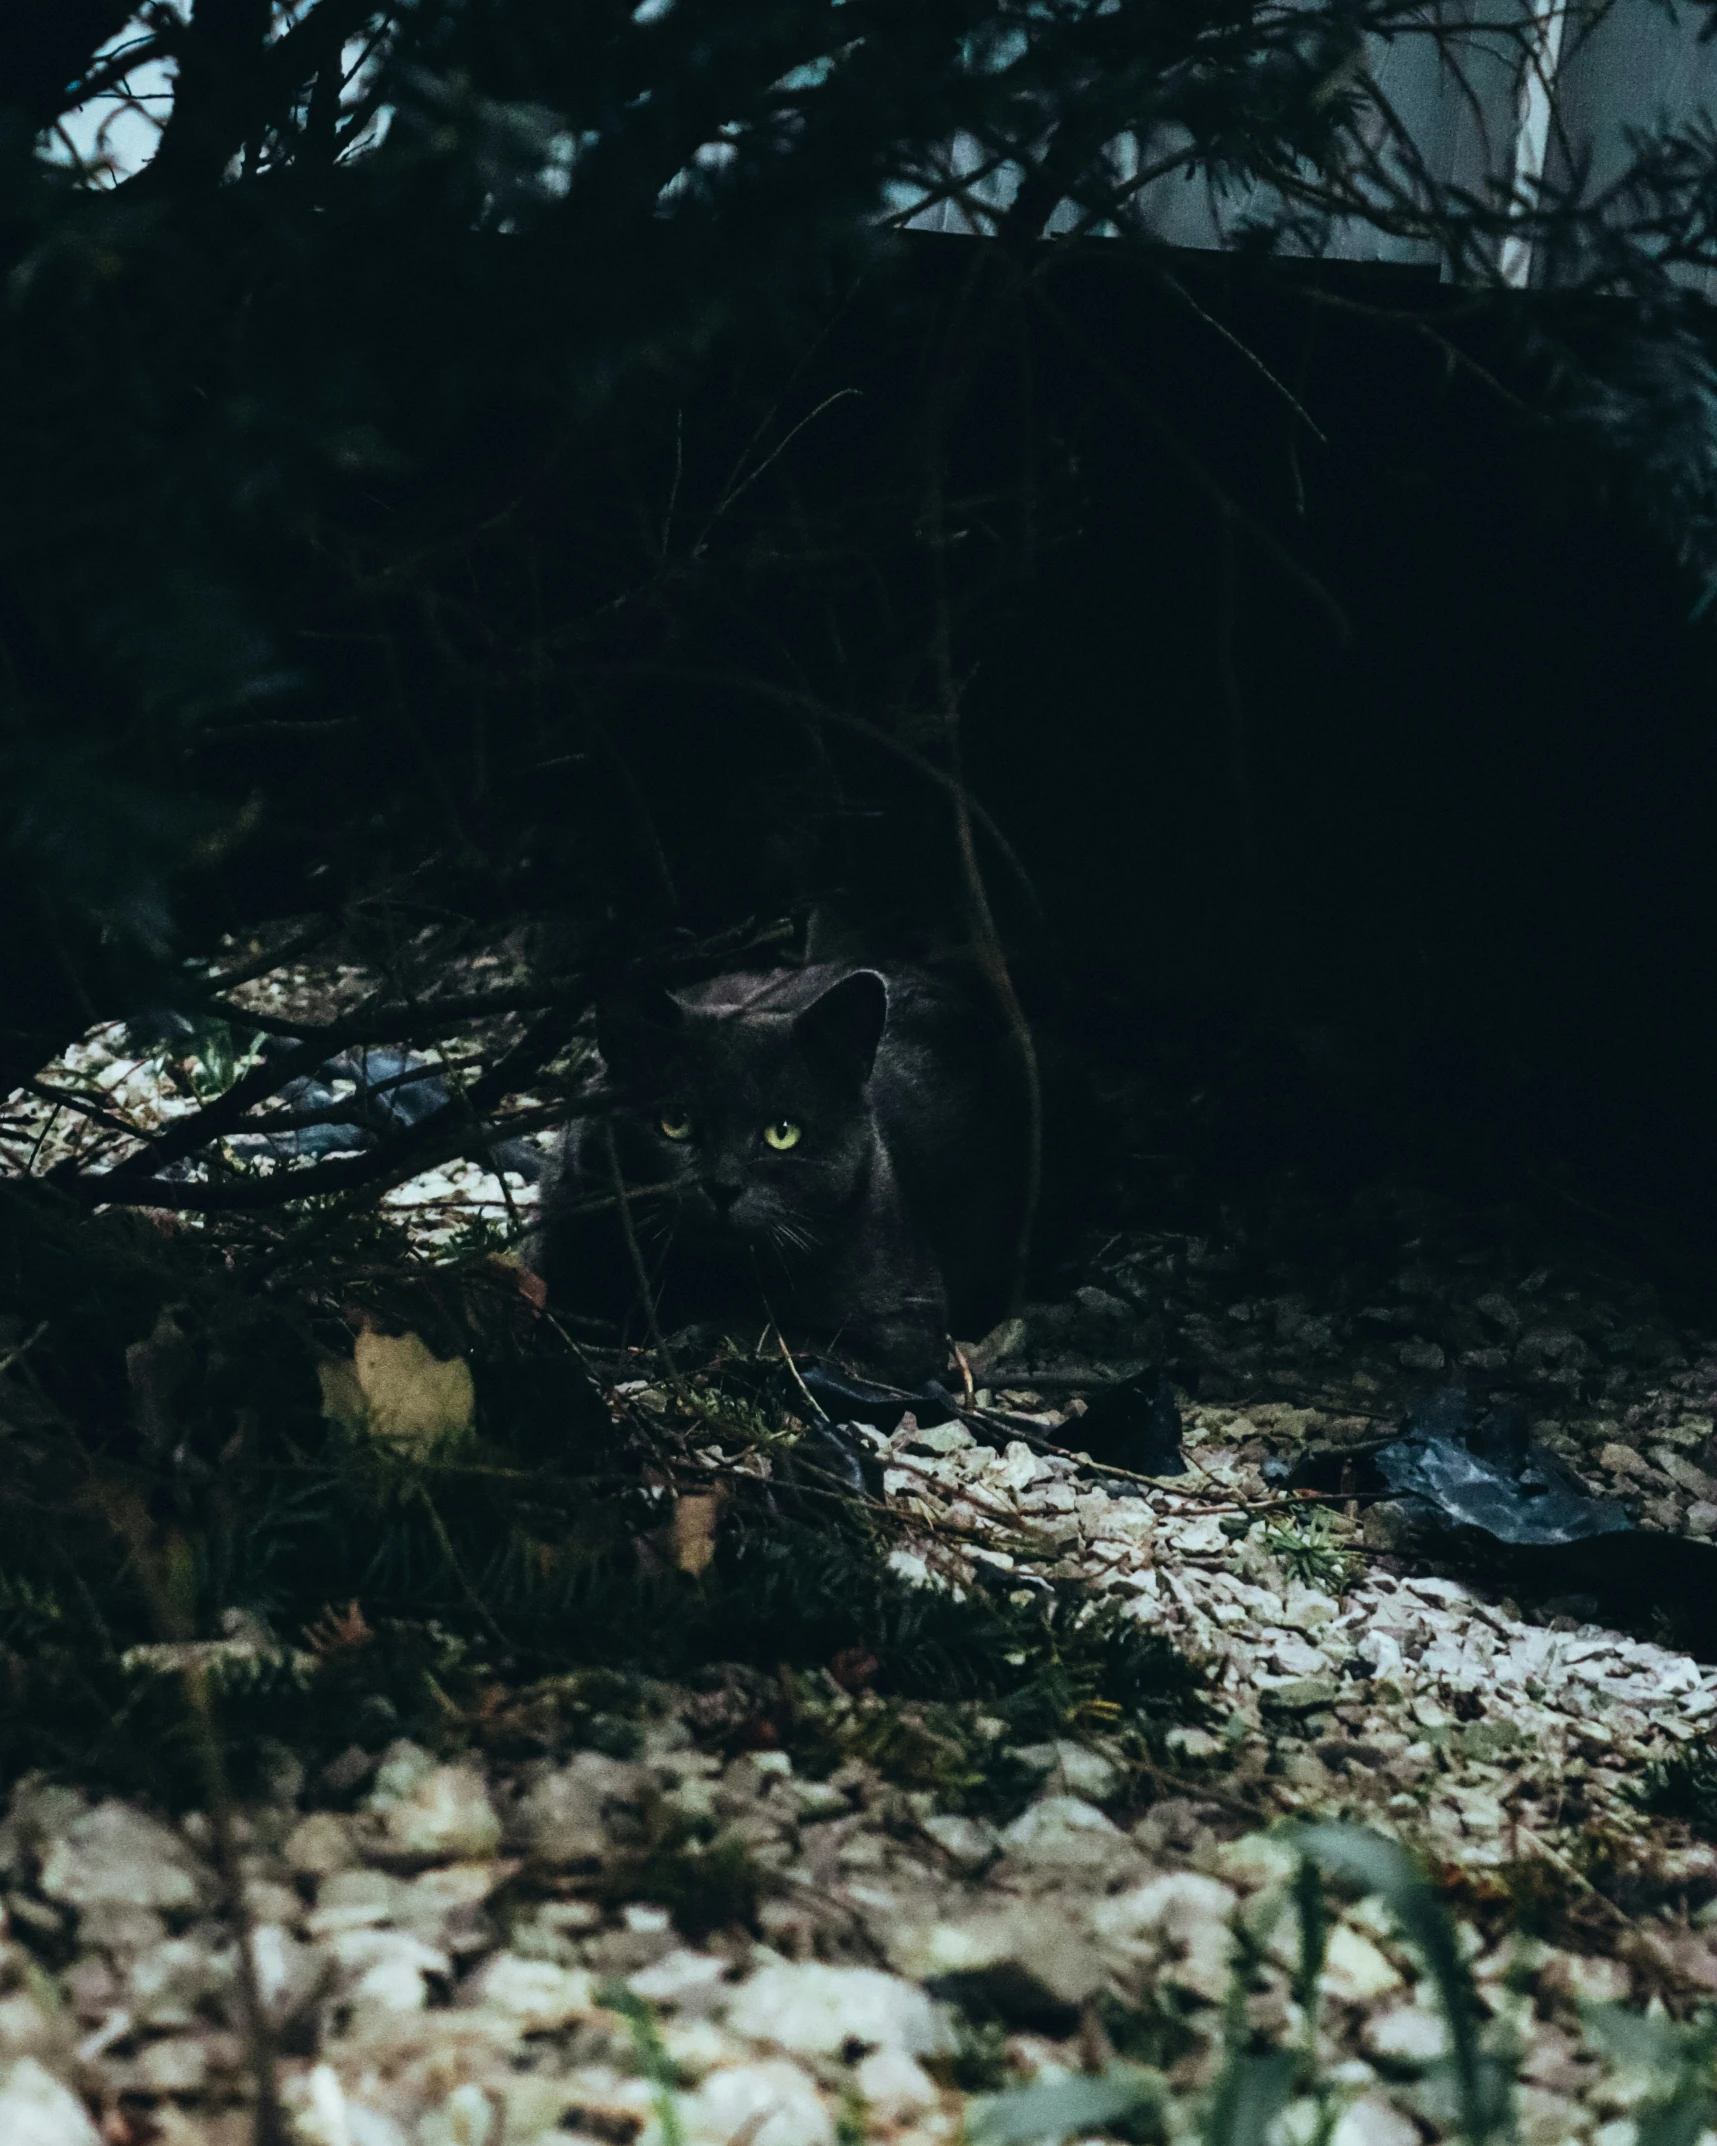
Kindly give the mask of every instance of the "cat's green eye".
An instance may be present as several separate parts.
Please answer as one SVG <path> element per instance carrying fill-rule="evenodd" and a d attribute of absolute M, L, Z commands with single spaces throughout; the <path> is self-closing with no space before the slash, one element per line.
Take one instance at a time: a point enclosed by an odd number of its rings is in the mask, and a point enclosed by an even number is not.
<path fill-rule="evenodd" d="M 764 1136 L 766 1143 L 773 1149 L 784 1152 L 796 1146 L 802 1137 L 802 1127 L 794 1121 L 783 1118 L 765 1127 Z"/>
<path fill-rule="evenodd" d="M 660 1129 L 668 1139 L 678 1142 L 689 1139 L 693 1130 L 691 1118 L 682 1111 L 670 1108 L 662 1113 L 660 1120 Z"/>

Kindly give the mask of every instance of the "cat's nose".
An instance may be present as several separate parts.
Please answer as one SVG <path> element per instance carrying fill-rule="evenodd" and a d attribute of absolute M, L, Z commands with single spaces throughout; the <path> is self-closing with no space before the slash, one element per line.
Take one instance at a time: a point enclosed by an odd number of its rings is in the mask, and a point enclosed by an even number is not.
<path fill-rule="evenodd" d="M 743 1189 L 742 1183 L 735 1181 L 713 1180 L 707 1184 L 708 1194 L 719 1215 L 725 1216 L 737 1201 Z"/>

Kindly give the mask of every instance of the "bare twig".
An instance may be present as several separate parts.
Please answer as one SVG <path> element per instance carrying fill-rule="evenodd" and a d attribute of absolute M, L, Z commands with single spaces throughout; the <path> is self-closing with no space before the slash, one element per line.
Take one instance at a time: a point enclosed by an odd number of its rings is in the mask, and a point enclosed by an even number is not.
<path fill-rule="evenodd" d="M 816 721 L 861 737 L 952 797 L 959 786 L 953 776 L 901 738 L 876 723 L 826 701 L 809 692 L 786 687 L 761 678 L 698 667 L 641 663 L 604 666 L 604 676 L 632 675 L 735 690 L 800 712 Z M 998 824 L 977 799 L 968 795 L 966 808 L 974 825 L 984 832 L 1026 900 L 1034 920 L 1041 923 L 1043 912 L 1033 882 Z"/>
<path fill-rule="evenodd" d="M 75 1093 L 39 1079 L 29 1079 L 20 1084 L 24 1091 L 54 1106 L 56 1110 L 65 1109 L 83 1116 L 109 1130 L 129 1138 L 140 1137 L 137 1127 L 113 1113 Z"/>
<path fill-rule="evenodd" d="M 236 1976 L 244 2046 L 256 2099 L 253 2146 L 290 2146 L 290 2130 L 279 2097 L 274 2039 L 260 1987 L 253 1947 L 254 1933 L 234 1824 L 234 1805 L 214 1700 L 205 1664 L 190 1657 L 179 1674 L 204 1787 L 215 1868 L 236 1933 Z M 93 1468 L 74 1429 L 66 1426 L 91 1478 L 92 1500 L 129 1550 L 157 1630 L 164 1642 L 184 1644 L 194 1636 L 168 1585 L 154 1526 L 136 1490 L 114 1490 L 95 1482 Z"/>
<path fill-rule="evenodd" d="M 426 1485 L 420 1481 L 416 1487 L 416 1495 L 428 1517 L 432 1531 L 450 1571 L 472 1609 L 493 1638 L 506 1647 L 507 1637 L 465 1572 L 462 1562 Z"/>
<path fill-rule="evenodd" d="M 683 1400 L 687 1390 L 659 1324 L 654 1293 L 633 1223 L 630 1208 L 630 1194 L 624 1180 L 611 1123 L 603 1121 L 603 1135 L 622 1233 L 639 1291 L 651 1343 L 673 1391 Z"/>
<path fill-rule="evenodd" d="M 1176 276 L 1165 268 L 1161 272 L 1161 280 L 1166 287 L 1266 380 L 1292 411 L 1323 446 L 1329 447 L 1329 437 L 1311 416 L 1302 402 L 1250 346 L 1196 300 Z"/>
<path fill-rule="evenodd" d="M 570 1040 L 577 1014 L 561 1006 L 545 1014 L 512 1049 L 470 1087 L 372 1151 L 248 1181 L 181 1182 L 138 1174 L 135 1158 L 104 1174 L 85 1173 L 62 1180 L 63 1188 L 92 1204 L 139 1204 L 212 1211 L 272 1206 L 329 1192 L 347 1192 L 392 1178 L 396 1183 L 468 1147 L 470 1115 L 485 1112 L 528 1081 Z M 182 1120 L 144 1153 L 143 1165 L 157 1163 L 169 1152 L 180 1125 L 201 1128 L 178 1152 L 190 1152 L 233 1125 L 246 1103 L 257 1098 L 255 1087 L 235 1111 L 221 1108 L 257 1077 L 247 1076 L 194 1120 Z M 276 1069 L 258 1068 L 268 1094 L 321 1057 L 306 1046 L 282 1059 Z M 503 1129 L 485 1129 L 485 1140 L 506 1137 Z"/>
<path fill-rule="evenodd" d="M 43 1319 L 29 1336 L 17 1343 L 0 1355 L 0 1376 L 21 1361 L 49 1329 L 49 1322 Z"/>
<path fill-rule="evenodd" d="M 211 973 L 202 979 L 202 986 L 210 995 L 225 992 L 265 975 L 323 944 L 336 928 L 335 920 L 321 917 L 302 931 L 273 947 L 261 950 L 253 957 L 229 970 Z M 248 1011 L 242 1017 L 249 1019 Z"/>
<path fill-rule="evenodd" d="M 1004 1016 L 1018 1060 L 1027 1111 L 1024 1185 L 1013 1253 L 1011 1307 L 1022 1300 L 1042 1182 L 1043 1104 L 1041 1076 L 1032 1030 L 1016 993 L 975 846 L 971 802 L 962 771 L 959 688 L 953 671 L 951 606 L 946 571 L 947 535 L 943 492 L 941 411 L 938 401 L 931 431 L 928 511 L 935 604 L 932 652 L 941 703 L 956 838 L 969 922 L 979 969 Z"/>
<path fill-rule="evenodd" d="M 1138 381 L 1080 330 L 1050 298 L 1038 280 L 1027 286 L 1036 304 L 1050 316 L 1071 345 L 1122 394 L 1172 458 L 1231 522 L 1249 537 L 1285 577 L 1301 588 L 1330 622 L 1343 648 L 1354 638 L 1350 621 L 1333 595 L 1258 518 L 1241 505 L 1141 390 Z"/>

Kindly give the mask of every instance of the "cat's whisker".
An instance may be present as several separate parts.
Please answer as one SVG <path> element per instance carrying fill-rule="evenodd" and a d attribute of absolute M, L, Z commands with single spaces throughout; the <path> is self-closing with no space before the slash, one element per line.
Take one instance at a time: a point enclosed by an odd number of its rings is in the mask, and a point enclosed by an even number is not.
<path fill-rule="evenodd" d="M 785 1217 L 778 1217 L 770 1224 L 769 1240 L 772 1250 L 784 1247 L 803 1255 L 812 1255 L 818 1248 L 818 1239 L 808 1226 Z"/>

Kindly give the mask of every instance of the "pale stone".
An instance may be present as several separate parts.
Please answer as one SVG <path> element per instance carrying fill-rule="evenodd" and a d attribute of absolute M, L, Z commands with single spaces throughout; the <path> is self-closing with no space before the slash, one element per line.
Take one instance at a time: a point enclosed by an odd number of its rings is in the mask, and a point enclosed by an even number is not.
<path fill-rule="evenodd" d="M 673 2067 L 689 2081 L 696 2081 L 719 2067 L 745 2061 L 751 2052 L 707 2017 L 682 2015 L 662 2020 L 659 2030 L 664 2050 Z"/>
<path fill-rule="evenodd" d="M 693 2094 L 682 2097 L 677 2108 L 687 2146 L 782 2146 L 834 2146 L 836 2135 L 833 2117 L 812 2080 L 796 2066 L 784 2061 L 768 2061 L 713 2071 Z"/>
<path fill-rule="evenodd" d="M 1279 1676 L 1285 1679 L 1328 1678 L 1335 1666 L 1327 1652 L 1308 1641 L 1290 1634 L 1276 1641 L 1269 1653 L 1269 1666 Z"/>
<path fill-rule="evenodd" d="M 209 2069 L 207 2050 L 203 2041 L 192 2035 L 177 2035 L 146 2043 L 137 2062 L 139 2081 L 148 2092 L 160 2095 L 190 2095 L 200 2092 L 206 2083 Z"/>
<path fill-rule="evenodd" d="M 344 1815 L 332 1812 L 317 1812 L 303 1819 L 293 1830 L 286 1841 L 285 1854 L 288 1865 L 298 1875 L 320 1878 L 351 1868 L 359 1861 L 350 1823 Z"/>
<path fill-rule="evenodd" d="M 88 1799 L 77 1790 L 49 1781 L 37 1773 L 24 1776 L 13 1789 L 7 1818 L 0 1826 L 0 1870 L 11 1876 L 19 1871 L 26 1841 L 45 1841 L 62 1832 L 89 1809 Z"/>
<path fill-rule="evenodd" d="M 394 1740 L 384 1753 L 375 1773 L 369 1803 L 372 1808 L 378 1808 L 408 1794 L 436 1769 L 437 1761 L 429 1751 L 407 1739 Z"/>
<path fill-rule="evenodd" d="M 152 1909 L 118 1906 L 99 1906 L 85 1909 L 79 1917 L 79 1941 L 84 1952 L 101 1951 L 118 1960 L 135 1959 L 168 1939 L 168 1929 L 164 1917 Z"/>
<path fill-rule="evenodd" d="M 8 2146 L 102 2146 L 101 2137 L 80 2100 L 33 2057 L 24 2057 L 0 2074 L 0 2139 Z"/>
<path fill-rule="evenodd" d="M 517 1860 L 473 1860 L 432 1867 L 398 1884 L 393 1919 L 430 1943 L 446 1943 L 450 1925 L 455 1925 L 464 1933 L 464 1941 L 454 1949 L 472 1950 L 481 1926 L 472 1919 L 475 1913 L 519 1867 Z"/>
<path fill-rule="evenodd" d="M 937 1454 L 946 1455 L 969 1448 L 976 1442 L 963 1424 L 954 1421 L 927 1427 L 920 1427 L 908 1442 L 911 1447 L 920 1447 Z"/>
<path fill-rule="evenodd" d="M 321 1938 L 347 1930 L 378 1925 L 392 1921 L 404 1890 L 399 1881 L 381 1870 L 350 1869 L 331 1872 L 318 1886 L 316 1907 L 305 1919 L 305 1927 L 311 1936 Z"/>
<path fill-rule="evenodd" d="M 992 1473 L 1009 1491 L 1022 1491 L 1040 1477 L 1047 1477 L 1051 1472 L 1047 1463 L 1022 1442 L 1017 1440 L 1009 1443 L 1001 1462 L 993 1468 Z"/>
<path fill-rule="evenodd" d="M 1099 1547 L 1107 1546 L 1133 1550 L 1155 1533 L 1156 1517 L 1149 1504 L 1140 1498 L 1130 1497 L 1124 1500 L 1111 1499 L 1103 1516 Z"/>
<path fill-rule="evenodd" d="M 1276 1884 L 1284 1884 L 1294 1877 L 1301 1858 L 1286 1840 L 1267 1833 L 1252 1833 L 1222 1844 L 1216 1851 L 1215 1862 L 1218 1876 L 1243 1890 L 1254 1891 Z"/>
<path fill-rule="evenodd" d="M 480 1770 L 467 1764 L 417 1766 L 416 1760 L 424 1756 L 408 1745 L 396 1747 L 378 1774 L 368 1807 L 382 1817 L 389 1854 L 414 1861 L 446 1861 L 487 1858 L 501 1845 L 501 1826 Z"/>
<path fill-rule="evenodd" d="M 889 1551 L 886 1563 L 888 1570 L 908 1586 L 919 1588 L 934 1588 L 942 1584 L 924 1558 L 902 1546 Z M 893 1471 L 894 1481 L 885 1473 L 884 1491 L 891 1496 L 909 1487 L 901 1479 L 898 1471 Z"/>
<path fill-rule="evenodd" d="M 73 2037 L 72 2022 L 61 2009 L 51 2009 L 28 1989 L 19 1989 L 0 1999 L 0 2068 L 20 2057 L 57 2055 Z"/>
<path fill-rule="evenodd" d="M 139 2024 L 160 2030 L 191 2025 L 200 2001 L 214 1989 L 218 1979 L 213 1958 L 205 1946 L 190 1939 L 169 1939 L 138 1956 L 126 1970 L 127 2004 Z"/>
<path fill-rule="evenodd" d="M 1709 1475 L 1684 1456 L 1660 1444 L 1652 1449 L 1651 1458 L 1659 1469 L 1696 1498 L 1709 1501 L 1717 1496 L 1717 1485 Z"/>
<path fill-rule="evenodd" d="M 1318 1590 L 1295 1586 L 1289 1589 L 1286 1601 L 1279 1615 L 1281 1624 L 1302 1631 L 1318 1630 L 1339 1617 L 1340 1607 L 1335 1600 Z"/>
<path fill-rule="evenodd" d="M 1165 1739 L 1168 1748 L 1187 1760 L 1200 1763 L 1220 1757 L 1226 1747 L 1222 1737 L 1202 1728 L 1187 1726 L 1180 1726 L 1169 1730 Z"/>
<path fill-rule="evenodd" d="M 854 2082 L 870 2113 L 886 2121 L 900 2121 L 936 2104 L 938 2097 L 936 2087 L 915 2058 L 898 2048 L 880 2048 L 865 2057 L 855 2071 Z"/>
<path fill-rule="evenodd" d="M 450 1958 L 404 1932 L 360 1928 L 341 1933 L 330 1941 L 327 1949 L 347 1980 L 348 1993 L 353 2001 L 386 2012 L 407 2012 L 421 2009 L 426 2001 L 425 1977 L 432 1974 L 444 1977 L 451 1973 Z"/>
<path fill-rule="evenodd" d="M 1330 1932 L 1321 1983 L 1326 1993 L 1338 2002 L 1366 2003 L 1402 1985 L 1403 1976 L 1371 1940 L 1344 1922 Z"/>
<path fill-rule="evenodd" d="M 736 1989 L 725 2010 L 729 2031 L 801 2054 L 829 2054 L 851 2043 L 902 2049 L 914 2055 L 938 2052 L 946 2045 L 947 2033 L 928 1996 L 912 1983 L 869 1967 L 842 1968 L 812 1962 L 767 1965 Z"/>
<path fill-rule="evenodd" d="M 255 1925 L 250 1933 L 251 1956 L 258 1994 L 271 2023 L 278 2025 L 293 2017 L 318 1991 L 326 1978 L 326 1964 L 315 1950 L 298 1942 L 288 1931 L 276 1924 Z"/>
<path fill-rule="evenodd" d="M 96 1908 L 135 1908 L 159 1911 L 183 1911 L 196 1906 L 204 1889 L 196 1860 L 181 1837 L 163 1824 L 120 1802 L 107 1801 L 73 1819 L 49 1844 L 42 1863 L 41 1888 L 49 1897 L 81 1910 Z"/>
<path fill-rule="evenodd" d="M 1053 2006 L 1080 2005 L 1095 1993 L 1104 1980 L 1104 1962 L 1089 1933 L 1068 1909 L 1048 1901 L 1037 1900 L 923 1925 L 898 1923 L 883 1931 L 889 1962 L 900 1973 L 922 1981 L 955 1976 L 977 1985 L 998 1982 L 1017 1997 L 1022 1986 L 1040 1992 Z"/>
<path fill-rule="evenodd" d="M 628 1986 L 634 1994 L 655 2005 L 698 2006 L 711 2000 L 722 1990 L 730 1965 L 724 1958 L 680 1948 L 628 1978 Z"/>
<path fill-rule="evenodd" d="M 1260 1710 L 1267 1716 L 1299 1715 L 1325 1711 L 1339 1703 L 1344 1693 L 1339 1680 L 1332 1676 L 1314 1676 L 1292 1679 L 1263 1687 L 1260 1693 Z"/>
<path fill-rule="evenodd" d="M 296 1921 L 303 1905 L 295 1887 L 270 1879 L 249 1878 L 244 1882 L 243 1895 L 246 1913 L 253 1924 L 268 1923 L 286 1925 Z"/>
<path fill-rule="evenodd" d="M 1167 1874 L 1099 1903 L 1089 1918 L 1097 1943 L 1126 1960 L 1141 1963 L 1157 1952 L 1167 1952 L 1159 1970 L 1164 1980 L 1215 2003 L 1226 1993 L 1235 1943 L 1229 1924 L 1237 1899 L 1231 1888 L 1199 1873 L 1181 1871 Z"/>
<path fill-rule="evenodd" d="M 1330 2136 L 1330 2146 L 1419 2146 L 1419 2131 L 1411 2119 L 1378 2096 L 1367 2095 L 1352 2103 L 1342 2112 Z"/>
<path fill-rule="evenodd" d="M 597 2010 L 595 1978 L 589 1971 L 504 1951 L 491 1956 L 460 1988 L 458 2002 L 463 2006 L 480 2006 L 518 2021 L 522 2031 L 548 2031 L 587 2017 Z"/>
<path fill-rule="evenodd" d="M 1060 1739 L 1042 1744 L 1015 1747 L 1011 1755 L 1068 1794 L 1100 1803 L 1116 1794 L 1120 1785 L 1120 1772 L 1110 1760 L 1080 1744 L 1066 1739 Z"/>
<path fill-rule="evenodd" d="M 1516 2132 L 1523 2146 L 1559 2146 L 1582 2136 L 1590 2122 L 1590 2114 L 1575 2101 L 1540 2086 L 1526 2084 L 1517 2087 L 1514 2095 Z"/>
<path fill-rule="evenodd" d="M 1366 2022 L 1362 2038 L 1366 2051 L 1380 2062 L 1394 2066 L 1420 2068 L 1438 2061 L 1448 2050 L 1447 2025 L 1440 2013 L 1410 2004 L 1379 2015 Z"/>
<path fill-rule="evenodd" d="M 492 2091 L 501 2098 L 503 2115 L 502 2138 L 511 2146 L 600 2146 L 590 2132 L 574 2129 L 568 2112 L 580 2103 L 580 2092 L 565 2076 L 555 2077 L 540 2072 L 506 2073 L 492 2079 Z"/>
<path fill-rule="evenodd" d="M 502 2134 L 503 2117 L 489 2091 L 472 2080 L 456 2086 L 441 2105 L 420 2118 L 417 2128 L 418 2146 L 497 2146 Z"/>
<path fill-rule="evenodd" d="M 1160 1522 L 1159 1532 L 1166 1540 L 1169 1547 L 1189 1555 L 1217 1555 L 1230 1547 L 1222 1532 L 1220 1515 L 1210 1514 L 1196 1518 Z"/>
<path fill-rule="evenodd" d="M 999 1847 L 999 1836 L 995 1828 L 987 1823 L 961 1814 L 938 1813 L 921 1820 L 922 1830 L 965 1872 L 977 1871 L 994 1856 Z"/>
<path fill-rule="evenodd" d="M 285 2094 L 293 2119 L 295 2135 L 306 2146 L 407 2146 L 406 2134 L 391 2118 L 347 2098 L 342 2082 L 331 2064 L 324 2062 L 316 2064 L 307 2074 L 285 2081 Z"/>
<path fill-rule="evenodd" d="M 1629 1997 L 1631 1979 L 1627 1969 L 1620 1961 L 1558 1952 L 1545 1964 L 1541 1978 L 1546 1987 L 1577 2005 L 1623 2003 Z"/>
<path fill-rule="evenodd" d="M 629 1803 L 640 1793 L 641 1770 L 593 1752 L 583 1752 L 536 1784 L 508 1815 L 507 1838 L 534 1862 L 551 1867 L 561 1867 L 601 1857 L 609 1845 L 603 1814 L 609 1805 Z M 696 1779 L 681 1783 L 675 1794 L 708 1803 L 711 1790 Z"/>
<path fill-rule="evenodd" d="M 827 1781 L 813 1781 L 796 1784 L 797 1815 L 801 1821 L 813 1823 L 847 1813 L 851 1807 L 844 1790 Z"/>
<path fill-rule="evenodd" d="M 1040 1868 L 1086 1867 L 1108 1861 L 1127 1844 L 1125 1838 L 1100 1809 L 1077 1796 L 1049 1794 L 1030 1805 L 1001 1835 L 1002 1847 L 1014 1862 Z"/>

